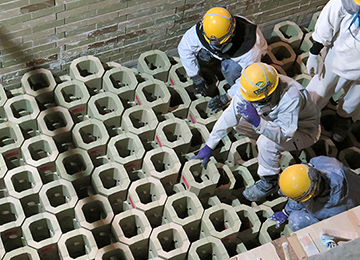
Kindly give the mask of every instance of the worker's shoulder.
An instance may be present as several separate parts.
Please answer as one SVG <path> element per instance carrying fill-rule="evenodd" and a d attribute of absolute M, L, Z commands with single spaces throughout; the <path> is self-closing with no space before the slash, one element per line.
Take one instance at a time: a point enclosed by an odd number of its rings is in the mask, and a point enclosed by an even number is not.
<path fill-rule="evenodd" d="M 323 156 L 318 156 L 310 159 L 309 163 L 319 170 L 322 170 L 323 167 L 328 166 L 339 168 L 342 168 L 343 165 L 342 164 L 339 160 L 333 157 Z"/>
<path fill-rule="evenodd" d="M 293 79 L 287 76 L 279 74 L 279 84 L 282 84 L 283 91 L 287 94 L 286 95 L 290 96 L 290 98 L 295 98 L 300 96 L 300 92 L 305 90 L 305 88 L 299 83 Z"/>

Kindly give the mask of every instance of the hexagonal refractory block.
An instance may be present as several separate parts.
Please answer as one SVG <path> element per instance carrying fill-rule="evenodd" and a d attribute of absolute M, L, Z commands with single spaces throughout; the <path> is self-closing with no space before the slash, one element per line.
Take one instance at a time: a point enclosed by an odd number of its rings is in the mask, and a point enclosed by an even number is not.
<path fill-rule="evenodd" d="M 40 176 L 36 168 L 29 165 L 18 167 L 11 170 L 9 170 L 4 179 L 5 185 L 7 189 L 9 195 L 19 199 L 23 198 L 29 195 L 37 193 L 40 191 L 42 184 Z"/>
<path fill-rule="evenodd" d="M 192 86 L 193 83 L 189 76 L 187 74 L 185 70 L 185 69 L 181 63 L 178 63 L 170 67 L 168 81 L 171 85 L 175 87 L 175 86 L 183 88 L 186 88 Z"/>
<path fill-rule="evenodd" d="M 163 210 L 164 205 L 166 201 L 167 197 L 166 193 L 160 181 L 152 177 L 145 177 L 147 178 L 140 179 L 131 183 L 128 191 L 127 206 L 130 208 L 135 208 L 143 211 L 147 217 L 150 223 L 153 228 L 157 226 L 161 225 L 161 218 Z"/>
<path fill-rule="evenodd" d="M 94 119 L 88 119 L 90 120 L 83 121 L 75 125 L 72 132 L 73 139 L 76 146 L 85 149 L 89 154 L 91 158 L 95 157 L 99 155 L 104 155 L 106 152 L 106 145 L 109 139 L 109 135 L 108 134 L 105 126 L 100 120 Z"/>
<path fill-rule="evenodd" d="M 47 109 L 41 112 L 40 113 L 37 119 L 39 128 L 42 133 L 51 137 L 55 139 L 59 139 L 66 134 L 69 134 L 74 124 L 73 120 L 69 112 L 66 108 L 59 106 Z"/>
<path fill-rule="evenodd" d="M 300 27 L 295 23 L 291 21 L 284 21 L 277 24 L 275 24 L 271 37 L 275 39 L 277 41 L 282 41 L 288 43 L 291 47 L 295 49 L 299 49 L 301 40 L 302 40 L 304 34 Z"/>
<path fill-rule="evenodd" d="M 56 167 L 60 176 L 65 179 L 71 181 L 82 179 L 90 179 L 90 176 L 94 167 L 90 157 L 86 151 L 80 148 L 76 148 L 65 152 L 60 154 L 56 160 Z"/>
<path fill-rule="evenodd" d="M 242 165 L 246 167 L 252 164 L 252 161 L 257 160 L 258 152 L 256 146 L 256 141 L 246 137 L 243 138 L 238 140 L 232 143 L 229 154 L 228 153 L 227 163 L 232 166 Z"/>
<path fill-rule="evenodd" d="M 319 12 L 315 12 L 312 16 L 311 20 L 307 29 L 309 30 L 307 31 L 314 31 L 315 25 L 321 12 L 322 11 L 317 11 Z"/>
<path fill-rule="evenodd" d="M 215 189 L 214 195 L 218 197 L 220 199 L 229 199 L 231 200 L 232 191 L 235 185 L 236 180 L 230 168 L 225 164 L 219 163 L 214 164 L 216 165 L 218 172 L 220 176 L 219 181 L 217 184 L 216 191 Z"/>
<path fill-rule="evenodd" d="M 46 211 L 55 215 L 56 214 L 66 209 L 75 207 L 76 202 L 77 203 L 78 199 L 77 195 L 73 186 L 69 181 L 62 179 L 56 180 L 48 183 L 43 186 L 40 191 L 40 201 L 42 205 Z"/>
<path fill-rule="evenodd" d="M 27 218 L 24 222 L 22 226 L 23 233 L 25 238 L 28 245 L 36 249 L 38 249 L 58 242 L 61 235 L 60 227 L 56 218 L 54 215 L 46 212 L 37 214 Z"/>
<path fill-rule="evenodd" d="M 192 135 L 192 138 L 190 143 L 189 152 L 192 154 L 197 151 L 200 150 L 201 146 L 207 141 L 210 134 L 208 129 L 204 125 L 197 123 L 189 125 Z"/>
<path fill-rule="evenodd" d="M 151 143 L 154 139 L 155 135 L 155 131 L 158 124 L 158 120 L 153 110 L 148 106 L 140 105 L 142 106 L 137 106 L 126 109 L 122 117 L 122 121 L 121 125 L 123 129 L 127 132 L 133 133 L 138 135 L 147 151 L 148 150 L 152 149 Z"/>
<path fill-rule="evenodd" d="M 37 251 L 37 250 L 29 246 L 23 246 L 25 247 L 18 248 L 10 252 L 7 252 L 4 257 L 3 260 L 13 260 L 17 259 L 32 260 L 41 260 Z"/>
<path fill-rule="evenodd" d="M 92 230 L 98 227 L 111 223 L 113 218 L 114 214 L 111 207 L 109 202 L 106 197 L 101 195 L 97 194 L 85 198 L 78 201 L 75 207 L 75 216 L 81 227 L 85 228 L 89 230 Z"/>
<path fill-rule="evenodd" d="M 135 92 L 135 99 L 139 105 L 145 105 L 150 107 L 154 110 L 156 114 L 161 115 L 167 113 L 169 109 L 170 99 L 170 93 L 165 83 L 159 80 L 153 79 L 155 80 L 147 80 L 139 84 Z"/>
<path fill-rule="evenodd" d="M 360 174 L 360 160 L 359 162 L 360 154 L 360 148 L 356 147 L 350 147 L 340 151 L 338 158 L 343 164 L 351 169 L 357 173 Z"/>
<path fill-rule="evenodd" d="M 238 200 L 234 200 L 232 205 L 237 214 L 240 219 L 241 223 L 241 226 L 239 231 L 238 236 L 248 249 L 250 249 L 250 245 L 248 245 L 252 243 L 252 240 L 256 240 L 262 224 L 255 211 L 252 207 L 242 204 Z"/>
<path fill-rule="evenodd" d="M 90 95 L 94 95 L 100 92 L 102 88 L 102 77 L 105 71 L 100 60 L 96 57 L 92 56 L 84 56 L 73 60 L 70 65 L 70 75 L 71 79 L 76 79 L 84 83 L 87 87 Z"/>
<path fill-rule="evenodd" d="M 111 259 L 128 260 L 135 260 L 131 251 L 129 247 L 119 242 L 116 242 L 97 250 L 99 251 L 97 253 L 94 259 L 113 260 Z"/>
<path fill-rule="evenodd" d="M 112 228 L 116 235 L 116 239 L 122 243 L 126 244 L 130 249 L 133 252 L 134 256 L 140 255 L 144 255 L 148 250 L 148 244 L 152 228 L 149 221 L 146 216 L 145 213 L 137 209 L 131 209 L 116 215 L 112 223 Z"/>
<path fill-rule="evenodd" d="M 325 156 L 332 157 L 336 158 L 338 154 L 338 150 L 331 138 L 321 135 L 319 140 L 314 144 L 311 147 L 311 148 L 316 155 L 317 156 L 323 155 Z"/>
<path fill-rule="evenodd" d="M 166 82 L 168 77 L 168 73 L 171 66 L 170 60 L 169 59 L 167 55 L 163 52 L 159 50 L 152 50 L 143 53 L 139 56 L 137 64 L 137 69 L 141 74 L 143 73 L 148 74 L 161 81 Z"/>
<path fill-rule="evenodd" d="M 190 147 L 190 143 L 192 136 L 191 130 L 184 120 L 177 118 L 170 118 L 166 120 L 159 123 L 156 129 L 156 134 L 155 139 L 160 147 L 165 147 L 172 148 L 176 152 L 178 156 L 182 156 L 182 154 L 188 153 Z"/>
<path fill-rule="evenodd" d="M 92 235 L 91 231 L 82 228 L 70 231 L 62 235 L 58 243 L 60 254 L 63 260 L 69 260 L 78 258 L 79 259 L 95 259 L 95 256 L 98 250 L 93 234 Z"/>
<path fill-rule="evenodd" d="M 57 83 L 56 82 L 50 70 L 45 69 L 41 68 L 37 69 L 25 73 L 21 79 L 21 83 L 25 93 L 35 97 L 41 106 L 45 109 L 54 106 L 53 95 L 54 97 L 53 91 Z"/>
<path fill-rule="evenodd" d="M 185 232 L 181 226 L 177 224 L 173 223 L 167 223 L 169 224 L 164 224 L 158 227 L 154 228 L 151 234 L 149 244 L 149 258 L 160 257 L 164 259 L 175 260 L 185 260 L 186 256 L 190 243 Z"/>
<path fill-rule="evenodd" d="M 8 99 L 4 106 L 5 110 L 5 112 L 9 120 L 10 121 L 17 124 L 21 124 L 23 122 L 30 120 L 36 120 L 37 117 L 40 111 L 36 101 L 35 98 L 29 95 L 25 94 L 26 95 L 21 95 Z"/>
<path fill-rule="evenodd" d="M 353 124 L 352 125 L 350 129 L 350 133 L 348 134 L 349 138 L 350 139 L 352 144 L 357 147 L 360 148 L 360 121 L 358 121 Z"/>
<path fill-rule="evenodd" d="M 119 98 L 116 94 L 108 92 L 103 92 L 105 93 L 100 93 L 91 97 L 88 103 L 88 107 L 89 115 L 92 118 L 98 119 L 104 121 L 114 116 L 119 117 L 119 122 L 124 109 L 122 104 Z"/>
<path fill-rule="evenodd" d="M 215 191 L 217 183 L 218 183 L 220 176 L 215 165 L 211 160 L 208 164 L 206 168 L 201 167 L 202 160 L 191 160 L 186 162 L 184 166 L 182 171 L 181 182 L 186 189 L 196 194 L 202 203 L 206 203 L 209 197 L 212 196 Z"/>
<path fill-rule="evenodd" d="M 80 81 L 76 80 L 69 80 L 71 81 L 66 81 L 60 84 L 55 88 L 54 92 L 55 98 L 55 102 L 59 105 L 68 109 L 72 115 L 77 115 L 80 119 L 87 114 L 87 103 L 90 97 L 90 95 L 84 83 Z"/>
<path fill-rule="evenodd" d="M 51 137 L 44 135 L 38 135 L 40 136 L 33 137 L 29 139 L 25 140 L 21 148 L 23 155 L 24 160 L 26 163 L 36 167 L 40 167 L 50 163 L 55 162 L 56 159 L 59 153 L 57 149 L 56 145 L 54 141 Z"/>
<path fill-rule="evenodd" d="M 312 47 L 313 43 L 313 41 L 312 36 L 313 32 L 308 32 L 310 33 L 306 33 L 304 38 L 302 42 L 300 47 L 300 51 L 301 53 L 308 52 L 309 52 L 311 47 Z"/>
<path fill-rule="evenodd" d="M 191 124 L 193 124 L 198 123 L 206 126 L 209 131 L 210 133 L 214 125 L 219 118 L 221 116 L 222 112 L 217 113 L 213 113 L 208 107 L 208 101 L 212 98 L 208 97 L 202 97 L 192 102 L 189 108 L 189 112 L 187 117 L 187 121 Z"/>
<path fill-rule="evenodd" d="M 8 196 L 10 197 L 2 198 L 0 200 L 0 213 L 2 217 L 1 216 L 0 223 L 0 232 L 2 232 L 8 229 L 21 226 L 25 218 L 25 215 L 22 208 L 20 201 L 18 199 Z"/>
<path fill-rule="evenodd" d="M 173 222 L 182 226 L 191 242 L 198 240 L 200 231 L 200 225 L 201 219 L 203 215 L 204 210 L 198 197 L 193 193 L 189 191 L 183 191 L 172 195 L 168 197 L 164 209 L 163 215 L 163 219 L 162 223 L 168 223 Z"/>
<path fill-rule="evenodd" d="M 0 153 L 2 153 L 9 150 L 17 148 L 20 148 L 24 140 L 21 130 L 18 124 L 17 124 L 10 122 L 5 122 L 0 124 Z"/>
<path fill-rule="evenodd" d="M 212 197 L 209 201 L 213 206 L 204 211 L 203 217 L 201 223 L 201 230 L 200 237 L 212 236 L 220 239 L 225 245 L 234 241 L 236 238 L 241 226 L 241 222 L 239 217 L 233 207 L 229 205 L 220 202 L 216 197 Z M 212 198 L 214 201 L 212 202 Z"/>
<path fill-rule="evenodd" d="M 108 144 L 107 149 L 107 155 L 110 159 L 110 161 L 116 162 L 122 164 L 128 172 L 134 169 L 141 169 L 142 165 L 142 160 L 145 153 L 145 150 L 140 139 L 136 134 L 130 133 L 124 133 L 111 138 Z M 132 181 L 139 178 L 136 176 L 128 175 Z"/>
<path fill-rule="evenodd" d="M 174 86 L 169 86 L 168 89 L 170 93 L 171 98 L 170 99 L 169 109 L 174 116 L 178 118 L 185 119 L 187 119 L 186 118 L 188 114 L 188 110 L 191 103 L 191 100 L 189 95 L 185 89 L 176 85 Z"/>
<path fill-rule="evenodd" d="M 138 84 L 138 81 L 135 75 L 134 71 L 126 67 L 116 67 L 118 68 L 113 68 L 105 72 L 104 76 L 103 77 L 103 88 L 105 91 L 109 91 L 117 95 L 122 94 L 120 93 L 130 92 L 134 93 L 136 88 Z"/>
<path fill-rule="evenodd" d="M 192 243 L 189 250 L 188 254 L 188 258 L 191 259 L 195 260 L 210 259 L 217 260 L 226 259 L 230 259 L 230 256 L 229 256 L 225 247 L 221 241 L 220 239 L 213 237 L 209 236 L 200 239 Z"/>
<path fill-rule="evenodd" d="M 267 54 L 269 57 L 272 63 L 276 64 L 282 67 L 284 71 L 286 71 L 291 68 L 295 61 L 296 55 L 294 51 L 289 44 L 288 44 L 284 42 L 276 42 L 269 45 Z"/>
<path fill-rule="evenodd" d="M 123 201 L 126 200 L 127 190 L 131 182 L 127 173 L 123 165 L 115 162 L 110 162 L 97 167 L 96 167 L 92 175 L 92 184 L 97 193 L 109 197 L 115 193 L 117 198 Z"/>
<path fill-rule="evenodd" d="M 163 186 L 167 192 L 167 194 L 171 194 L 173 189 L 173 185 L 176 184 L 178 175 L 181 167 L 181 164 L 176 154 L 173 149 L 166 147 L 158 148 L 148 151 L 145 155 L 143 162 L 143 171 L 147 176 L 151 176 L 161 181 Z"/>

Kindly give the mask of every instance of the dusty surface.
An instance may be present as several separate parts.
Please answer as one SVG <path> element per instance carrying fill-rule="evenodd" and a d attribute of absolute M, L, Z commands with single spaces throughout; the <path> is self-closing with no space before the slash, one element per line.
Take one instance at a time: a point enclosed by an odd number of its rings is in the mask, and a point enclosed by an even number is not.
<path fill-rule="evenodd" d="M 338 259 L 347 260 L 359 260 L 360 258 L 360 238 L 358 238 L 354 240 L 343 244 L 324 253 L 306 258 L 306 260 L 340 260 Z"/>

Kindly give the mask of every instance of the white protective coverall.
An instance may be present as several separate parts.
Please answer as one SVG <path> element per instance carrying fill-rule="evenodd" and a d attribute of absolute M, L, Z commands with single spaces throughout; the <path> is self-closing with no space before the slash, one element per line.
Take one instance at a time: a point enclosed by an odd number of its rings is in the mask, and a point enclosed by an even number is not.
<path fill-rule="evenodd" d="M 350 29 L 358 41 L 349 33 L 349 28 L 354 16 L 346 11 L 340 0 L 330 0 L 325 6 L 321 12 L 316 24 L 314 33 L 312 34 L 313 40 L 322 44 L 328 48 L 328 52 L 325 58 L 324 67 L 320 73 L 320 80 L 317 74 L 312 79 L 307 87 L 310 95 L 316 104 L 322 109 L 333 95 L 343 88 L 346 94 L 340 102 L 337 113 L 342 117 L 357 116 L 358 111 L 357 107 L 360 101 L 360 29 L 352 25 Z"/>
<path fill-rule="evenodd" d="M 215 54 L 217 52 L 208 47 L 208 48 L 203 44 L 199 38 L 197 30 L 198 24 L 191 27 L 183 36 L 178 46 L 178 51 L 182 64 L 190 78 L 198 74 L 199 70 L 199 66 L 196 57 L 200 50 L 204 49 L 210 52 L 213 57 L 221 61 L 225 59 L 224 57 L 221 57 Z M 250 50 L 240 56 L 238 56 L 235 54 L 229 58 L 234 61 L 240 65 L 242 69 L 246 68 L 250 64 L 261 61 L 261 57 L 266 54 L 267 48 L 267 43 L 262 33 L 259 28 L 256 28 L 256 38 L 255 43 Z M 232 98 L 235 94 L 238 89 L 234 86 L 228 90 L 228 95 Z M 238 25 L 240 20 L 250 23 L 246 18 L 239 16 L 234 16 L 236 17 Z"/>
<path fill-rule="evenodd" d="M 214 126 L 212 131 L 206 144 L 211 148 L 214 149 L 221 139 L 233 128 L 240 134 L 257 140 L 258 154 L 258 162 L 259 166 L 258 171 L 259 176 L 265 176 L 278 174 L 280 170 L 280 164 L 281 152 L 286 151 L 299 150 L 310 146 L 316 142 L 320 136 L 320 111 L 317 106 L 313 103 L 304 87 L 294 80 L 287 76 L 279 75 L 279 80 L 280 100 L 271 109 L 261 108 L 255 106 L 261 119 L 258 127 L 256 128 L 239 115 L 236 108 L 238 102 L 244 102 L 244 99 L 240 91 L 237 91 L 229 106 L 223 113 Z M 237 80 L 233 87 L 239 88 L 240 80 Z"/>

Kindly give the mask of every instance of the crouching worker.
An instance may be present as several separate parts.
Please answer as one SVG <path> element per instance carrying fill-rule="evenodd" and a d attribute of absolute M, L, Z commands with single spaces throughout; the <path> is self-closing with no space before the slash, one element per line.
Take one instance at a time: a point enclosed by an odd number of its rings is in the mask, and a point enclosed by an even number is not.
<path fill-rule="evenodd" d="M 360 184 L 360 176 L 355 173 L 341 163 L 337 159 L 324 156 L 321 156 L 310 159 L 310 164 L 296 164 L 287 168 L 280 174 L 279 181 L 280 191 L 289 198 L 287 203 L 283 211 L 274 213 L 269 219 L 277 221 L 277 227 L 288 219 L 290 228 L 294 231 L 298 230 L 350 209 L 356 206 L 360 205 L 360 194 L 358 188 Z"/>
<path fill-rule="evenodd" d="M 320 112 L 316 105 L 312 102 L 306 90 L 299 83 L 287 76 L 279 75 L 273 67 L 264 63 L 254 63 L 246 67 L 240 78 L 235 84 L 238 89 L 228 108 L 223 113 L 215 124 L 206 144 L 192 159 L 203 159 L 203 166 L 207 163 L 213 150 L 221 140 L 233 128 L 240 134 L 257 140 L 258 156 L 258 175 L 262 178 L 256 184 L 244 190 L 243 194 L 249 201 L 257 201 L 277 191 L 278 187 L 278 175 L 280 171 L 280 164 L 281 152 L 286 151 L 299 150 L 310 146 L 318 140 L 320 133 Z"/>

